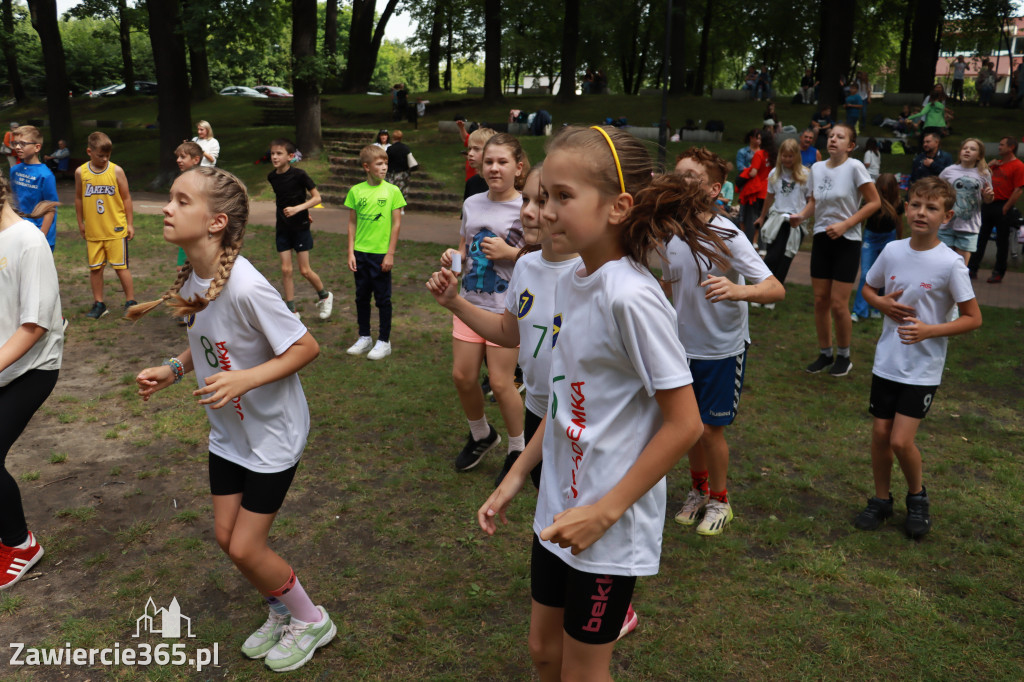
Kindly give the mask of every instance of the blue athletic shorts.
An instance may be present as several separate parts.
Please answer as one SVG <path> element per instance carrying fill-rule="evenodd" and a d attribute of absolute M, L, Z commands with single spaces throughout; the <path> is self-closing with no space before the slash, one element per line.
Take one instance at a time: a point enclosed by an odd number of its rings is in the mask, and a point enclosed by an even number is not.
<path fill-rule="evenodd" d="M 736 356 L 714 360 L 690 359 L 689 364 L 693 380 L 693 388 L 700 412 L 702 423 L 715 426 L 726 426 L 731 424 L 736 416 L 744 379 L 747 351 Z"/>

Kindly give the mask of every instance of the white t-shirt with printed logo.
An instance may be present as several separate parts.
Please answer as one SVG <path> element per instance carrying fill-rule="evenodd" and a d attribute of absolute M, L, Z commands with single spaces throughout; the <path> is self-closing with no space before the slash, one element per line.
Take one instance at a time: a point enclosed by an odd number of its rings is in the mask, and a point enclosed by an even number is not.
<path fill-rule="evenodd" d="M 744 285 L 747 278 L 756 284 L 770 277 L 771 273 L 748 239 L 729 220 L 716 215 L 711 224 L 720 231 L 727 233 L 726 243 L 731 253 L 729 260 L 731 268 L 726 272 L 713 263 L 709 271 L 707 262 L 701 262 L 699 268 L 688 245 L 674 236 L 666 247 L 665 279 L 671 282 L 673 303 L 677 319 L 678 334 L 689 358 L 705 360 L 729 358 L 743 353 L 750 340 L 748 325 L 748 305 L 746 301 L 722 301 L 715 303 L 705 298 L 706 290 L 698 284 L 711 276 L 724 276 L 738 285 Z"/>
<path fill-rule="evenodd" d="M 771 209 L 782 214 L 793 214 L 798 213 L 806 206 L 807 200 L 811 193 L 810 184 L 806 181 L 802 184 L 795 181 L 790 172 L 779 167 L 769 175 L 767 193 L 774 195 L 774 201 Z"/>
<path fill-rule="evenodd" d="M 941 243 L 926 251 L 918 251 L 910 248 L 910 239 L 904 239 L 887 244 L 867 274 L 866 283 L 873 288 L 883 288 L 886 295 L 898 290 L 904 290 L 898 301 L 915 308 L 916 318 L 927 324 L 945 323 L 954 305 L 976 298 L 963 257 Z M 875 354 L 873 373 L 882 378 L 909 385 L 936 386 L 941 383 L 947 346 L 947 337 L 930 338 L 908 346 L 901 342 L 897 330 L 899 325 L 889 317 L 885 317 Z"/>
<path fill-rule="evenodd" d="M 526 387 L 525 407 L 535 415 L 543 417 L 547 411 L 550 382 L 551 328 L 554 311 L 554 298 L 556 281 L 565 273 L 579 267 L 579 258 L 554 263 L 543 258 L 539 250 L 523 256 L 516 262 L 505 300 L 506 310 L 517 316 L 520 339 L 519 364 L 523 371 Z"/>
<path fill-rule="evenodd" d="M 570 508 L 595 503 L 621 480 L 662 424 L 662 416 L 654 392 L 692 384 L 685 351 L 676 334 L 675 313 L 652 275 L 627 257 L 605 264 L 588 277 L 581 270 L 568 270 L 557 282 L 552 326 L 551 393 L 543 444 L 543 468 L 533 529 L 538 534 L 553 522 L 554 515 Z M 571 567 L 591 573 L 631 576 L 652 575 L 658 572 L 666 507 L 666 486 L 664 477 L 636 502 L 595 543 L 577 555 L 548 541 L 541 544 Z"/>
<path fill-rule="evenodd" d="M 859 187 L 872 181 L 863 163 L 857 159 L 847 158 L 845 162 L 834 168 L 829 168 L 827 160 L 817 162 L 811 167 L 808 183 L 815 201 L 814 220 L 814 234 L 824 233 L 828 226 L 847 220 L 856 213 L 860 206 L 862 197 Z M 843 233 L 843 238 L 853 241 L 862 241 L 861 228 L 859 223 Z"/>
<path fill-rule="evenodd" d="M 280 295 L 246 258 L 239 256 L 221 293 L 202 311 L 188 318 L 188 338 L 198 386 L 204 387 L 206 378 L 222 371 L 250 369 L 282 354 L 305 334 L 307 329 L 285 305 Z M 209 405 L 205 406 L 211 426 L 209 441 L 210 452 L 255 472 L 273 473 L 285 470 L 297 463 L 304 449 L 309 429 L 309 412 L 298 374 L 291 375 L 251 390 L 235 401 L 215 410 Z M 194 271 L 179 292 L 186 300 L 195 295 L 205 295 L 212 280 L 198 278 Z"/>
<path fill-rule="evenodd" d="M 966 168 L 959 164 L 954 164 L 942 170 L 939 177 L 950 183 L 956 193 L 953 218 L 942 227 L 959 232 L 979 234 L 981 226 L 981 211 L 983 203 L 983 188 L 991 186 L 991 174 L 982 175 L 976 168 Z"/>

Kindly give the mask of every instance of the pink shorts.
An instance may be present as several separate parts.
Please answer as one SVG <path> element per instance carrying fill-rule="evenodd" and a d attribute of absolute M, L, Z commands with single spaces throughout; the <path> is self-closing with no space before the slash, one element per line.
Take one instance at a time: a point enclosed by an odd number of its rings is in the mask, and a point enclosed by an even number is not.
<path fill-rule="evenodd" d="M 502 346 L 498 345 L 486 340 L 477 334 L 467 325 L 456 316 L 453 316 L 453 338 L 469 343 L 480 344 L 485 344 L 489 347 L 501 348 Z"/>

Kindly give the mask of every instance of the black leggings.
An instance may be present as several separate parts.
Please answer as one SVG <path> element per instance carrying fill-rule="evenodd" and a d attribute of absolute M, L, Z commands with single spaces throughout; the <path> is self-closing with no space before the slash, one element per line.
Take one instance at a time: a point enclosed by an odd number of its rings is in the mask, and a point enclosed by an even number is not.
<path fill-rule="evenodd" d="M 57 382 L 59 370 L 30 370 L 10 383 L 0 388 L 0 453 L 0 543 L 10 547 L 21 544 L 29 537 L 18 485 L 6 468 L 6 456 L 35 413 L 47 399 Z"/>

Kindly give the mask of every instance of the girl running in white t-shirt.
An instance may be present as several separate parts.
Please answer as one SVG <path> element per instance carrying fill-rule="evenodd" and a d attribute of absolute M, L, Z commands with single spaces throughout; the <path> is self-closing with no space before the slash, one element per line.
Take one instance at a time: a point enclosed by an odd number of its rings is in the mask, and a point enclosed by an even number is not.
<path fill-rule="evenodd" d="M 817 359 L 805 368 L 807 372 L 817 373 L 829 368 L 830 375 L 838 377 L 847 375 L 852 368 L 850 353 L 852 330 L 850 299 L 860 262 L 861 242 L 861 223 L 880 208 L 881 203 L 876 188 L 863 164 L 848 156 L 856 146 L 856 133 L 848 124 L 837 122 L 828 136 L 829 160 L 814 163 L 810 172 L 811 197 L 804 209 L 790 218 L 790 226 L 795 227 L 810 215 L 814 216 L 811 270 L 816 334 L 820 353 Z M 834 322 L 838 357 L 833 356 L 832 335 Z"/>
<path fill-rule="evenodd" d="M 268 600 L 269 619 L 244 642 L 241 652 L 251 658 L 262 658 L 273 671 L 295 670 L 335 636 L 336 628 L 324 608 L 313 604 L 289 564 L 267 545 L 269 531 L 297 469 L 309 430 L 309 410 L 296 372 L 318 356 L 318 343 L 285 305 L 280 295 L 246 258 L 239 256 L 250 206 L 244 185 L 231 174 L 213 167 L 200 167 L 181 174 L 171 187 L 170 200 L 164 207 L 164 239 L 183 248 L 189 259 L 173 285 L 160 299 L 133 307 L 128 316 L 134 320 L 166 301 L 176 317 L 187 317 L 189 348 L 160 366 L 145 369 L 136 377 L 142 399 L 180 380 L 194 368 L 200 387 L 192 393 L 205 408 L 211 425 L 209 471 L 217 542 L 245 577 Z"/>
<path fill-rule="evenodd" d="M 0 180 L 0 325 L 0 591 L 9 588 L 21 579 L 44 555 L 43 549 L 27 526 L 19 486 L 6 467 L 6 456 L 33 416 L 50 395 L 58 379 L 64 341 L 57 272 L 45 234 L 35 225 L 17 214 L 12 204 L 14 197 L 5 175 Z M 56 202 L 39 202 L 30 218 L 38 218 L 53 208 Z"/>
<path fill-rule="evenodd" d="M 468 302 L 490 312 L 501 314 L 515 259 L 523 245 L 523 230 L 520 217 L 522 202 L 520 190 L 529 170 L 529 162 L 519 142 L 514 136 L 504 133 L 492 136 L 486 143 L 483 151 L 482 174 L 489 187 L 487 192 L 471 196 L 464 201 L 459 249 L 446 249 L 439 260 L 444 268 L 451 268 L 456 255 L 461 266 L 463 295 Z M 518 349 L 503 347 L 485 340 L 457 317 L 453 317 L 453 381 L 470 428 L 470 435 L 455 461 L 456 471 L 465 472 L 477 466 L 485 454 L 502 441 L 497 430 L 488 423 L 484 409 L 484 396 L 479 383 L 480 369 L 486 357 L 491 388 L 503 418 L 509 439 L 508 454 L 517 456 L 525 448 L 523 403 L 514 382 Z"/>
<path fill-rule="evenodd" d="M 944 169 L 938 176 L 950 183 L 956 193 L 953 219 L 942 225 L 938 233 L 940 241 L 961 255 L 966 263 L 977 249 L 977 244 L 982 222 L 981 214 L 982 204 L 992 203 L 994 196 L 991 173 L 984 158 L 984 143 L 977 138 L 967 138 L 962 142 L 959 152 L 959 163 Z"/>
<path fill-rule="evenodd" d="M 780 146 L 777 162 L 768 179 L 767 197 L 760 216 L 754 224 L 761 229 L 762 239 L 766 247 L 764 262 L 780 283 L 784 283 L 793 259 L 798 251 L 804 235 L 803 228 L 790 225 L 789 217 L 803 210 L 810 194 L 807 169 L 803 166 L 798 142 L 794 139 L 786 139 Z M 765 308 L 773 308 L 775 303 L 768 303 Z"/>
<path fill-rule="evenodd" d="M 544 462 L 536 512 L 531 567 L 532 614 L 529 639 L 531 655 L 542 680 L 608 679 L 612 650 L 626 615 L 637 576 L 657 574 L 666 504 L 664 477 L 701 434 L 701 427 L 685 353 L 675 331 L 675 314 L 647 267 L 648 253 L 677 234 L 703 255 L 718 258 L 700 239 L 722 242 L 703 225 L 679 216 L 679 177 L 667 176 L 652 180 L 653 165 L 643 145 L 623 130 L 608 128 L 567 128 L 549 143 L 541 180 L 547 199 L 540 217 L 548 224 L 555 253 L 579 252 L 581 260 L 557 280 L 550 330 L 551 352 L 549 409 L 536 434 L 497 489 L 478 511 L 478 522 L 488 535 L 496 532 L 495 515 L 505 521 L 506 509 L 538 462 Z"/>

